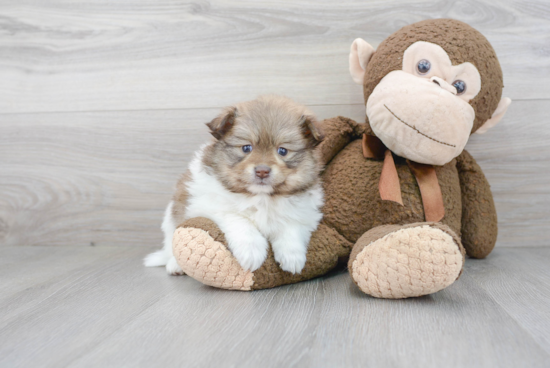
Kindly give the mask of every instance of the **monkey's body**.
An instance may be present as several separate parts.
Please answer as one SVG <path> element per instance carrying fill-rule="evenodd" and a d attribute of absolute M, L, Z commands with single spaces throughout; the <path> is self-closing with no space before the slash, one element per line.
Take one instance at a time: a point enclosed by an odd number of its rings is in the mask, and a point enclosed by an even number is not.
<path fill-rule="evenodd" d="M 386 298 L 403 298 L 425 295 L 441 290 L 452 284 L 462 272 L 465 254 L 479 259 L 487 256 L 495 245 L 497 233 L 496 211 L 488 183 L 476 161 L 463 149 L 471 133 L 486 131 L 501 119 L 510 103 L 510 99 L 502 98 L 502 74 L 494 50 L 482 35 L 464 23 L 441 19 L 420 22 L 403 28 L 383 41 L 376 51 L 360 38 L 354 42 L 350 56 L 350 70 L 355 81 L 363 84 L 367 116 L 365 125 L 342 117 L 325 120 L 323 124 L 325 139 L 318 147 L 327 166 L 322 175 L 325 193 L 324 218 L 310 240 L 305 267 L 299 275 L 281 271 L 270 252 L 265 263 L 253 273 L 240 268 L 225 245 L 223 235 L 212 221 L 205 219 L 191 219 L 180 225 L 174 236 L 174 252 L 179 264 L 186 273 L 206 284 L 227 289 L 248 290 L 268 288 L 309 279 L 326 273 L 347 259 L 352 280 L 368 295 Z M 377 137 L 393 154 L 386 152 L 384 161 L 367 157 L 361 140 L 364 134 Z M 422 190 L 411 167 L 419 164 L 428 166 L 432 175 L 430 185 Z M 392 185 L 380 178 L 389 176 L 398 177 L 401 203 L 381 198 L 388 188 L 395 190 L 395 179 Z M 431 199 L 436 198 L 445 215 L 434 222 L 426 222 L 427 214 Z M 425 71 L 432 62 L 433 71 Z"/>
<path fill-rule="evenodd" d="M 379 195 L 378 184 L 384 161 L 373 159 L 367 159 L 363 157 L 360 137 L 355 134 L 351 134 L 352 141 L 328 163 L 323 175 L 325 198 L 324 222 L 331 225 L 339 234 L 346 234 L 346 239 L 354 243 L 367 231 L 377 226 L 389 224 L 407 224 L 425 221 L 424 209 L 418 184 L 405 159 L 394 156 L 403 199 L 403 206 L 395 202 L 382 200 Z M 473 158 L 465 150 L 461 155 L 445 165 L 435 167 L 444 202 L 445 214 L 440 223 L 449 226 L 459 237 L 463 232 L 467 235 L 465 245 L 468 255 L 477 258 L 482 258 L 489 254 L 495 245 L 497 233 L 496 222 L 496 213 L 489 185 L 483 173 Z M 349 119 L 336 118 L 324 121 L 325 126 L 329 124 L 336 126 L 350 124 Z M 331 137 L 327 136 L 323 146 L 331 146 Z M 465 208 L 468 212 L 463 225 L 462 220 Z M 472 230 L 472 223 L 476 224 L 477 233 Z M 475 206 L 478 217 L 470 210 Z M 357 124 L 355 131 L 361 131 L 361 125 Z M 462 194 L 463 189 L 468 192 Z"/>
<path fill-rule="evenodd" d="M 354 243 L 367 231 L 379 225 L 394 224 L 405 224 L 425 221 L 424 209 L 418 184 L 405 159 L 395 156 L 395 163 L 400 183 L 403 200 L 403 206 L 395 202 L 383 200 L 379 196 L 378 182 L 382 171 L 383 161 L 375 159 L 364 158 L 362 153 L 361 140 L 357 138 L 337 154 L 327 167 L 323 176 L 325 188 L 325 203 L 327 210 L 324 214 L 325 222 L 332 225 L 339 233 L 347 235 L 347 239 Z M 449 163 L 435 168 L 442 192 L 445 209 L 445 217 L 440 222 L 450 227 L 455 233 L 460 234 L 461 224 L 461 201 L 459 175 L 456 166 L 456 158 Z M 342 198 L 346 198 L 346 203 L 342 203 Z"/>

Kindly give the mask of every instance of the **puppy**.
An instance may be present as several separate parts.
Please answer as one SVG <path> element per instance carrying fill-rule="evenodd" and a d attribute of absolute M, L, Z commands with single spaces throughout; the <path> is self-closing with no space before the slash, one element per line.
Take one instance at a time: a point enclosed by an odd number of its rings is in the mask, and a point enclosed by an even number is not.
<path fill-rule="evenodd" d="M 317 227 L 322 217 L 323 193 L 319 175 L 322 168 L 318 151 L 314 148 L 324 139 L 315 117 L 309 110 L 285 97 L 263 96 L 258 99 L 227 108 L 216 118 L 207 124 L 215 140 L 201 148 L 195 155 L 187 172 L 178 183 L 176 193 L 166 209 L 162 228 L 165 237 L 163 249 L 147 256 L 144 261 L 146 266 L 157 266 L 166 265 L 167 272 L 172 275 L 183 274 L 172 253 L 172 238 L 177 225 L 190 218 L 205 217 L 214 221 L 224 233 L 230 250 L 243 268 L 252 271 L 258 269 L 266 260 L 269 242 L 272 247 L 275 259 L 283 270 L 293 273 L 300 273 L 305 265 L 307 249 L 311 234 Z"/>

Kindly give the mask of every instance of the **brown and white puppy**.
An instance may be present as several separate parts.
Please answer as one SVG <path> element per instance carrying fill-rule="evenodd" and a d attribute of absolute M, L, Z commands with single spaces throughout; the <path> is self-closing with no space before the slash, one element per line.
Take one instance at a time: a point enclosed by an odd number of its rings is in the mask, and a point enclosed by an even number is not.
<path fill-rule="evenodd" d="M 164 249 L 146 256 L 145 266 L 156 266 L 165 265 L 170 274 L 183 274 L 172 253 L 172 238 L 176 225 L 189 218 L 206 217 L 216 222 L 225 235 L 229 248 L 243 268 L 253 271 L 260 267 L 267 257 L 268 243 L 271 243 L 275 258 L 283 270 L 299 274 L 305 265 L 307 248 L 311 234 L 316 228 L 322 217 L 323 193 L 319 175 L 322 168 L 319 155 L 315 148 L 324 139 L 314 115 L 303 106 L 295 103 L 288 98 L 276 96 L 262 96 L 255 100 L 246 102 L 227 108 L 217 117 L 207 124 L 215 140 L 204 146 L 196 153 L 187 173 L 180 181 L 174 198 L 167 207 L 162 228 L 165 234 Z"/>

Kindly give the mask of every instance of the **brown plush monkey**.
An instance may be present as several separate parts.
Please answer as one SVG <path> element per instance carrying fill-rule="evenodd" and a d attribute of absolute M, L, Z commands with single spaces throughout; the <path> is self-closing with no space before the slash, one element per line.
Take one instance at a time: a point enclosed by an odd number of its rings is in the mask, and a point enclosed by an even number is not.
<path fill-rule="evenodd" d="M 464 149 L 471 133 L 484 133 L 501 119 L 511 101 L 502 97 L 502 73 L 495 52 L 485 37 L 469 26 L 456 20 L 439 19 L 419 22 L 405 27 L 390 36 L 375 50 L 362 39 L 354 40 L 350 55 L 350 71 L 354 80 L 363 85 L 367 116 L 366 124 L 359 124 L 347 118 L 339 117 L 324 121 L 325 140 L 319 147 L 327 165 L 323 175 L 325 195 L 324 218 L 311 238 L 305 267 L 301 274 L 295 275 L 280 270 L 271 253 L 264 265 L 253 273 L 242 269 L 225 246 L 224 236 L 213 222 L 204 218 L 190 219 L 180 225 L 174 236 L 174 253 L 182 269 L 189 275 L 206 284 L 222 288 L 244 290 L 263 289 L 321 276 L 346 260 L 353 280 L 366 294 L 386 298 L 401 298 L 425 295 L 441 290 L 454 282 L 462 271 L 465 254 L 479 259 L 487 256 L 494 247 L 497 234 L 497 218 L 488 182 L 476 162 Z"/>

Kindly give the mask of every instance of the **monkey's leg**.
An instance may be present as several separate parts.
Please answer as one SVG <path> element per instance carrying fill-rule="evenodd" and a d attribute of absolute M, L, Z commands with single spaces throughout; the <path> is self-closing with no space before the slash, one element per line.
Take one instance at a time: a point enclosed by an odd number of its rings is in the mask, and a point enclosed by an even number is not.
<path fill-rule="evenodd" d="M 434 293 L 451 285 L 461 274 L 464 262 L 465 252 L 459 238 L 448 226 L 438 223 L 423 222 L 404 225 L 385 225 L 374 228 L 368 231 L 358 240 L 353 249 L 349 260 L 348 267 L 352 278 L 362 291 L 374 297 L 395 299 L 420 296 Z"/>
<path fill-rule="evenodd" d="M 251 290 L 264 289 L 299 282 L 323 275 L 337 266 L 340 259 L 345 259 L 349 254 L 352 244 L 331 228 L 322 223 L 312 235 L 308 249 L 305 267 L 300 274 L 294 274 L 281 270 L 274 258 L 273 253 L 270 248 L 267 259 L 261 267 L 253 272 L 242 269 L 227 247 L 224 235 L 214 222 L 205 218 L 194 218 L 186 221 L 177 228 L 173 240 L 173 249 L 176 260 L 186 274 L 203 283 L 218 288 L 236 290 Z"/>

